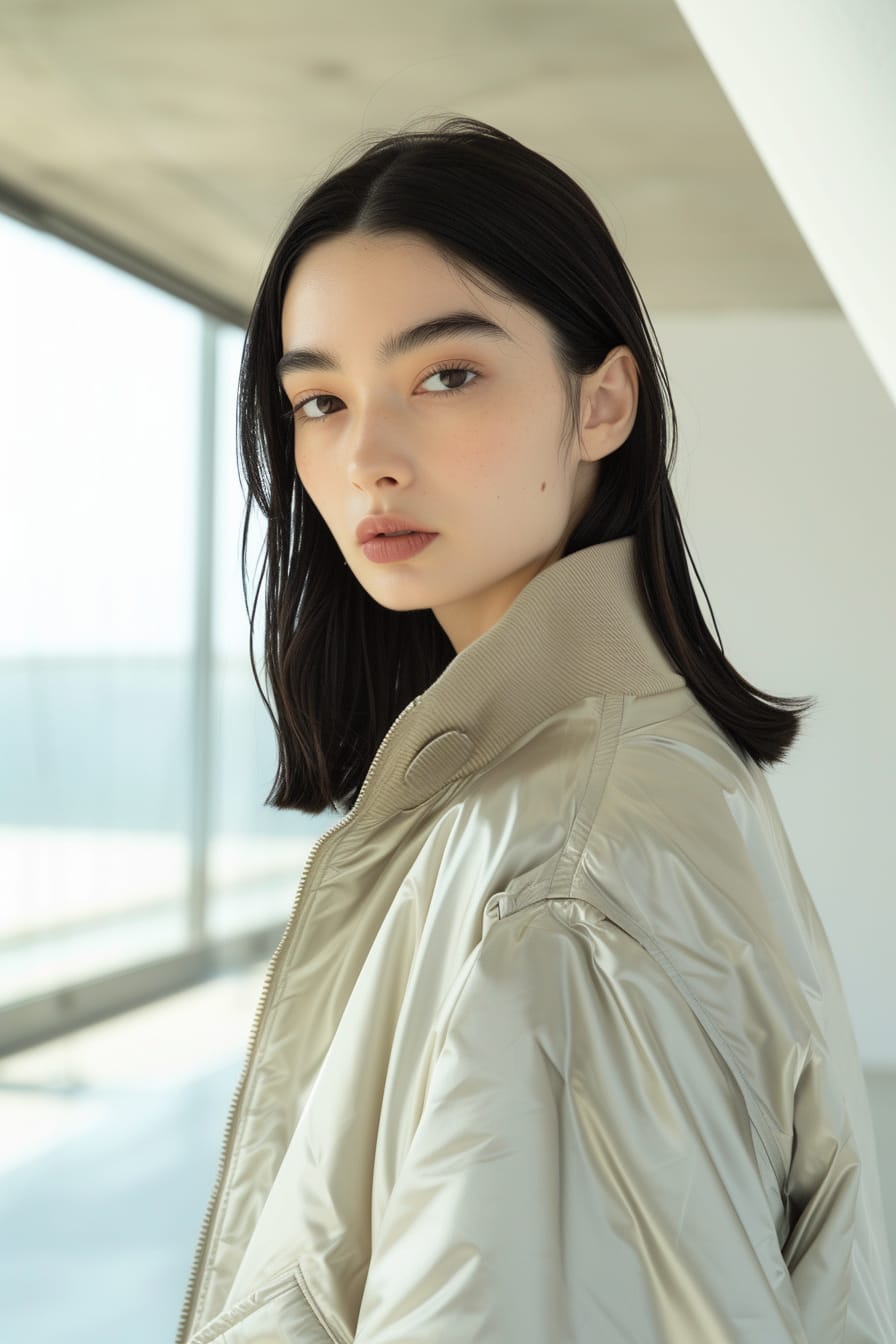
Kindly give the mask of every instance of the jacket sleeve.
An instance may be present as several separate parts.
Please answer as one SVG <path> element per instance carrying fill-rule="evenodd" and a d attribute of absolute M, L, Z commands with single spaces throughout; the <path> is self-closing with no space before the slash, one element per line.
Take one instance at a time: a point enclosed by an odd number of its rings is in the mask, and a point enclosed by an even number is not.
<path fill-rule="evenodd" d="M 787 1179 L 790 1232 L 781 1251 L 800 1307 L 803 1324 L 809 1339 L 830 1337 L 851 1344 L 896 1344 L 896 1323 L 890 1292 L 892 1266 L 883 1207 L 873 1125 L 861 1063 L 839 977 L 836 971 L 829 982 L 826 1009 L 829 1036 L 838 1030 L 845 1037 L 834 1064 L 829 1052 L 814 1038 L 795 1088 L 793 1157 Z"/>
<path fill-rule="evenodd" d="M 544 900 L 498 921 L 486 934 L 447 1019 L 417 1123 L 373 1240 L 354 1344 L 455 1344 L 460 1340 L 507 1344 L 805 1344 L 806 1338 L 780 1251 L 774 1220 L 760 1177 L 745 1105 L 722 1060 L 672 982 L 640 944 L 582 900 Z"/>

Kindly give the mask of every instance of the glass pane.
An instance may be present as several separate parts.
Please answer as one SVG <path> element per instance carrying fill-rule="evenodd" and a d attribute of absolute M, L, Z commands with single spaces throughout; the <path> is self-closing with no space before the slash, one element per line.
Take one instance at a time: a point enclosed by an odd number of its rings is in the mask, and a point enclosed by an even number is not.
<path fill-rule="evenodd" d="M 186 931 L 197 444 L 199 315 L 193 308 L 54 238 L 0 215 L 0 365 L 4 373 L 0 506 L 0 740 L 0 996 L 6 1002 L 183 947 Z"/>
<path fill-rule="evenodd" d="M 214 603 L 212 819 L 209 853 L 209 928 L 215 934 L 286 922 L 308 852 L 318 836 L 339 818 L 335 810 L 314 818 L 295 811 L 280 811 L 264 804 L 276 771 L 275 731 L 252 674 L 249 658 L 249 624 L 241 584 L 241 540 L 244 498 L 236 457 L 236 388 L 244 332 L 234 327 L 221 327 L 218 342 L 217 426 Z M 256 516 L 247 547 L 250 610 L 265 530 Z M 258 604 L 254 642 L 258 669 L 263 663 L 263 612 Z"/>

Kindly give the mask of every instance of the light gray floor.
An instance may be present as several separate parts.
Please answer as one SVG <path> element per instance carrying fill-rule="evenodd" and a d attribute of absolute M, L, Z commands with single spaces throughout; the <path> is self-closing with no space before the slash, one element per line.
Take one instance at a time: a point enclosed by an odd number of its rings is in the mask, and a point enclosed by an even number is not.
<path fill-rule="evenodd" d="M 196 1079 L 183 1078 L 169 1087 L 111 1086 L 93 1096 L 89 1122 L 69 1137 L 0 1174 L 0 1335 L 19 1344 L 168 1344 L 173 1341 L 195 1242 L 216 1170 L 225 1116 L 242 1063 L 242 1048 L 225 1063 Z M 896 1245 L 896 1074 L 868 1074 L 892 1252 Z M 0 1107 L 5 1091 L 29 1084 L 0 1079 Z"/>
<path fill-rule="evenodd" d="M 174 1339 L 194 1247 L 218 1163 L 218 1142 L 242 1060 L 236 1058 L 230 1066 L 165 1092 L 106 1095 L 102 1117 L 75 1136 L 0 1178 L 0 1337 L 21 1344 L 167 1344 Z"/>

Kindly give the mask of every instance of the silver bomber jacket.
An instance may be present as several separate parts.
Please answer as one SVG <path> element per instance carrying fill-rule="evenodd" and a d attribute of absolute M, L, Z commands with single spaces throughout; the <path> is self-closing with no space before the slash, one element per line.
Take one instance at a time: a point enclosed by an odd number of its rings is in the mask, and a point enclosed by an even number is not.
<path fill-rule="evenodd" d="M 375 756 L 355 806 L 313 845 L 284 934 L 268 969 L 182 1314 L 178 1341 L 209 1344 L 894 1344 L 896 1334 L 874 1136 L 855 1038 L 832 951 L 762 771 L 713 722 L 667 657 L 639 601 L 633 536 L 567 555 L 533 577 L 493 627 L 460 652 L 435 682 L 398 715 Z"/>

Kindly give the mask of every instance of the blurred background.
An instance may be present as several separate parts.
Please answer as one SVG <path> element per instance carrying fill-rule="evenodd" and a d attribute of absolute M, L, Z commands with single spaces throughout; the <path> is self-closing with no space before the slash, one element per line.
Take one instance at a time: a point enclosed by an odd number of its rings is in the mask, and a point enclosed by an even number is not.
<path fill-rule="evenodd" d="M 896 916 L 891 849 L 896 722 L 892 712 L 896 350 L 894 323 L 896 9 L 889 0 L 804 5 L 793 0 L 474 0 L 444 5 L 207 0 L 0 0 L 0 1286 L 4 1337 L 39 1344 L 156 1344 L 173 1336 L 266 963 L 286 921 L 309 848 L 337 816 L 278 813 L 263 804 L 276 768 L 273 729 L 251 673 L 240 569 L 242 493 L 236 470 L 235 397 L 243 328 L 271 251 L 295 205 L 357 134 L 385 134 L 420 116 L 473 115 L 516 135 L 570 172 L 598 204 L 640 288 L 667 363 L 681 434 L 673 481 L 695 563 L 709 594 L 728 657 L 750 682 L 776 694 L 820 697 L 790 760 L 772 772 L 771 787 L 838 960 L 872 1100 L 892 1249 L 896 1249 Z M 262 535 L 253 533 L 247 554 L 253 591 Z"/>

